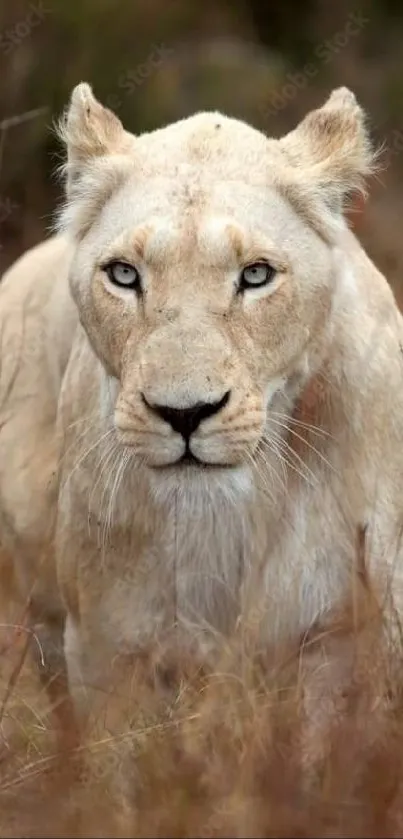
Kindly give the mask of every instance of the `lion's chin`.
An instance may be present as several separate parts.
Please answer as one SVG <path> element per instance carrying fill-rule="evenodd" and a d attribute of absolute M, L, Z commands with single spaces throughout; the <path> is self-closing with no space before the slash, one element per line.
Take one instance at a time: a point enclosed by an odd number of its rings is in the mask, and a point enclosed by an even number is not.
<path fill-rule="evenodd" d="M 152 493 L 156 500 L 163 502 L 170 501 L 174 498 L 202 500 L 207 499 L 213 500 L 217 497 L 235 504 L 240 498 L 251 495 L 253 487 L 253 478 L 251 469 L 246 465 L 213 464 L 182 461 L 162 467 L 149 468 L 150 486 Z"/>

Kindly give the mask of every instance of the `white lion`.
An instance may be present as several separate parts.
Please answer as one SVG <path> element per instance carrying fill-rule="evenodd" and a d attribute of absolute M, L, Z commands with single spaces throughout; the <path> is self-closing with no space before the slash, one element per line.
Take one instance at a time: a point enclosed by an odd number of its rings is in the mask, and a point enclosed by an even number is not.
<path fill-rule="evenodd" d="M 32 621 L 45 620 L 48 645 L 58 648 L 63 630 L 71 691 L 80 700 L 79 684 L 106 687 L 116 658 L 123 660 L 173 631 L 187 640 L 230 633 L 241 618 L 255 620 L 260 637 L 277 644 L 293 642 L 346 606 L 359 575 L 355 547 L 356 532 L 366 529 L 369 579 L 382 597 L 394 571 L 392 593 L 399 610 L 403 484 L 403 327 L 391 289 L 346 226 L 342 203 L 372 169 L 373 158 L 361 108 L 350 91 L 341 88 L 281 140 L 269 139 L 244 123 L 215 113 L 202 113 L 137 138 L 124 130 L 118 118 L 96 101 L 88 84 L 78 85 L 61 130 L 67 149 L 67 201 L 61 212 L 59 234 L 25 254 L 4 276 L 0 291 L 1 338 L 0 515 L 3 552 L 13 560 L 20 593 L 30 597 Z"/>

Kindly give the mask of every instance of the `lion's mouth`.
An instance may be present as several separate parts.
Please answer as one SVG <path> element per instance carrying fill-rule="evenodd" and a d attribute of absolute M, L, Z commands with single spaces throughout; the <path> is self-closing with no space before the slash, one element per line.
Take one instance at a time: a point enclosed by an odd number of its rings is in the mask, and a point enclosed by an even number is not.
<path fill-rule="evenodd" d="M 189 468 L 198 469 L 202 471 L 212 471 L 222 469 L 229 469 L 234 468 L 232 464 L 218 462 L 216 463 L 207 462 L 200 459 L 192 453 L 188 446 L 182 456 L 175 461 L 169 464 L 155 465 L 152 468 L 159 470 L 180 469 L 184 469 Z"/>

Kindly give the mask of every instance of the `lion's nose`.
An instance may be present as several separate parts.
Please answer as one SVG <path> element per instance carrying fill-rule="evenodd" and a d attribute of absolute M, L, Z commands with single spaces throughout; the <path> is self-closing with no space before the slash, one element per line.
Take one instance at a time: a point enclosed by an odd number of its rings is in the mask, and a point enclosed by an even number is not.
<path fill-rule="evenodd" d="M 154 404 L 150 404 L 142 394 L 142 398 L 147 407 L 150 409 L 171 426 L 173 430 L 182 435 L 184 439 L 188 439 L 198 427 L 202 421 L 216 414 L 225 407 L 229 399 L 230 391 L 227 391 L 220 400 L 206 403 L 197 403 L 190 407 L 184 408 L 177 408 L 166 405 Z"/>

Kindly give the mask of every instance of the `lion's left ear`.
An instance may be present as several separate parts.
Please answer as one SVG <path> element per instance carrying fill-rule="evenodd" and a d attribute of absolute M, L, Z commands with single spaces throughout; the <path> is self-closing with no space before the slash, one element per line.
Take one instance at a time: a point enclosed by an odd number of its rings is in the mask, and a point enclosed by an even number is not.
<path fill-rule="evenodd" d="M 298 126 L 281 140 L 280 144 L 288 163 L 297 168 L 303 180 L 322 197 L 331 209 L 337 211 L 342 209 L 346 195 L 356 191 L 365 192 L 365 178 L 375 170 L 375 158 L 365 120 L 365 114 L 351 91 L 346 88 L 340 88 L 333 91 L 323 107 L 309 113 Z"/>

